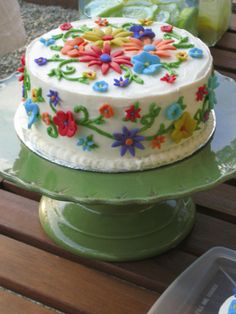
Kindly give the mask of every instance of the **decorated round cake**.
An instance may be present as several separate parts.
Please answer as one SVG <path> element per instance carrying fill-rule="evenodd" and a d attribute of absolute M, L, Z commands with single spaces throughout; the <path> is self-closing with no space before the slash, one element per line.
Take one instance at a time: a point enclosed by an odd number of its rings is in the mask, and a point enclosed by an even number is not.
<path fill-rule="evenodd" d="M 25 57 L 21 59 L 22 65 L 19 69 L 23 83 L 23 100 L 15 114 L 15 128 L 21 140 L 32 150 L 50 161 L 73 168 L 95 171 L 110 172 L 135 171 L 153 168 L 172 163 L 191 155 L 208 141 L 214 130 L 215 124 L 214 107 L 216 100 L 214 89 L 218 86 L 217 79 L 213 72 L 211 55 L 207 46 L 197 38 L 186 31 L 166 24 L 145 20 L 114 18 L 98 19 L 66 23 L 36 39 L 28 46 Z"/>

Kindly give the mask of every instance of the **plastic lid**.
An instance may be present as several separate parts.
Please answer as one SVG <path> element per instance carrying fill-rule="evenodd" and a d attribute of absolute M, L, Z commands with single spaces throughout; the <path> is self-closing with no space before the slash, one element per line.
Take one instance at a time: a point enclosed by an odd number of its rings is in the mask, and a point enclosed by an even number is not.
<path fill-rule="evenodd" d="M 162 295 L 152 307 L 148 313 L 149 314 L 217 314 L 236 314 L 236 251 L 221 247 L 215 247 L 200 257 L 177 278 Z"/>

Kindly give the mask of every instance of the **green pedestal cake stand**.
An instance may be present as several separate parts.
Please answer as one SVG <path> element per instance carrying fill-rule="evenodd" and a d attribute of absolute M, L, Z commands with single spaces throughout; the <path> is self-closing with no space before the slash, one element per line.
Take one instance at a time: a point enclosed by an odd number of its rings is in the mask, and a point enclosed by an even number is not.
<path fill-rule="evenodd" d="M 21 94 L 20 88 L 15 75 L 5 80 L 0 82 L 0 148 L 0 172 L 3 177 L 26 189 L 43 193 L 39 208 L 39 215 L 42 226 L 50 238 L 63 248 L 76 254 L 92 258 L 110 261 L 122 261 L 142 259 L 159 254 L 177 245 L 190 231 L 195 221 L 195 207 L 190 195 L 195 192 L 210 188 L 234 176 L 236 169 L 236 82 L 217 73 L 220 82 L 220 86 L 216 91 L 217 98 L 216 115 L 217 128 L 213 136 L 206 146 L 190 157 L 178 163 L 148 171 L 116 174 L 98 173 L 75 170 L 54 164 L 40 157 L 32 152 L 20 142 L 15 133 L 13 119 Z"/>

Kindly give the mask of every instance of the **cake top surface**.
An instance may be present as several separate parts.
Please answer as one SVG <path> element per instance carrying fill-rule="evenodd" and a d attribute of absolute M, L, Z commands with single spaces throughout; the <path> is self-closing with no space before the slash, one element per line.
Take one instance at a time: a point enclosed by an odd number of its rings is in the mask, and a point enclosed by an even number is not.
<path fill-rule="evenodd" d="M 27 68 L 31 75 L 55 88 L 86 95 L 106 96 L 120 98 L 129 98 L 150 96 L 173 92 L 202 78 L 211 69 L 212 59 L 209 49 L 203 42 L 186 31 L 169 25 L 148 20 L 139 21 L 134 19 L 114 18 L 104 19 L 99 18 L 92 20 L 83 20 L 70 23 L 66 23 L 36 39 L 27 47 L 26 58 Z"/>

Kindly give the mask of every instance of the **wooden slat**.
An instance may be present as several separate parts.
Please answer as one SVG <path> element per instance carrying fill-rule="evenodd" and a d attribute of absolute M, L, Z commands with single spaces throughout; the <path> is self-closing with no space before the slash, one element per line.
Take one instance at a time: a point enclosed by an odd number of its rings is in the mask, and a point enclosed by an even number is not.
<path fill-rule="evenodd" d="M 230 29 L 232 31 L 236 31 L 236 13 L 233 13 L 231 18 Z"/>
<path fill-rule="evenodd" d="M 221 184 L 211 190 L 207 190 L 196 194 L 194 196 L 195 203 L 203 207 L 199 210 L 204 213 L 236 224 L 236 188 L 227 184 Z"/>
<path fill-rule="evenodd" d="M 4 290 L 0 288 L 0 313 L 5 314 L 56 314 L 56 311 L 48 309 L 49 308 L 44 307 L 41 305 L 14 293 L 14 294 L 8 290 Z"/>
<path fill-rule="evenodd" d="M 161 292 L 188 266 L 195 260 L 194 256 L 182 252 L 172 251 L 159 257 L 154 260 L 150 259 L 144 262 L 128 263 L 107 263 L 81 258 L 61 249 L 48 238 L 42 230 L 38 217 L 38 203 L 17 195 L 1 190 L 0 191 L 0 232 L 8 236 L 22 241 L 29 244 L 66 258 L 100 270 L 131 282 L 146 288 Z M 175 261 L 174 265 L 168 262 L 173 260 Z M 167 271 L 165 267 L 169 265 Z"/>
<path fill-rule="evenodd" d="M 219 42 L 217 43 L 217 47 L 222 49 L 225 50 L 229 50 L 236 51 L 236 33 L 234 33 L 226 32 Z"/>
<path fill-rule="evenodd" d="M 5 180 L 3 180 L 1 185 L 2 189 L 24 197 L 29 199 L 34 200 L 39 202 L 41 197 L 41 194 L 39 193 L 29 191 L 24 189 L 20 187 L 19 187 L 13 183 Z"/>
<path fill-rule="evenodd" d="M 135 313 L 146 313 L 157 298 L 159 294 L 132 285 L 83 266 L 14 240 L 4 236 L 0 236 L 0 284 L 5 287 L 32 298 L 59 310 L 69 313 Z"/>
<path fill-rule="evenodd" d="M 236 72 L 236 54 L 233 52 L 215 48 L 211 48 L 211 52 L 213 56 L 214 65 L 218 66 L 217 67 L 230 72 Z"/>
<path fill-rule="evenodd" d="M 216 218 L 206 215 L 198 213 L 197 216 L 197 220 L 193 231 L 186 240 L 182 243 L 181 248 L 187 252 L 196 255 L 200 255 L 204 253 L 211 248 L 215 246 L 224 246 L 236 250 L 236 243 L 235 239 L 236 231 L 236 225 L 232 223 L 226 222 Z"/>

